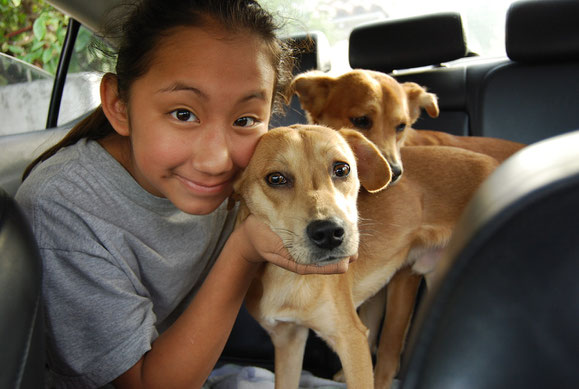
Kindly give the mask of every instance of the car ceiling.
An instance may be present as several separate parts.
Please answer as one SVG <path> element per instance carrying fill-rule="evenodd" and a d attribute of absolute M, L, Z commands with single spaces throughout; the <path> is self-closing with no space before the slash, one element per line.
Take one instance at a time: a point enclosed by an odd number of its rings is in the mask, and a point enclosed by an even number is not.
<path fill-rule="evenodd" d="M 70 16 L 78 21 L 86 27 L 93 31 L 97 31 L 101 25 L 104 16 L 107 10 L 120 3 L 123 0 L 100 0 L 96 1 L 90 0 L 48 0 L 49 3 L 64 13 Z"/>

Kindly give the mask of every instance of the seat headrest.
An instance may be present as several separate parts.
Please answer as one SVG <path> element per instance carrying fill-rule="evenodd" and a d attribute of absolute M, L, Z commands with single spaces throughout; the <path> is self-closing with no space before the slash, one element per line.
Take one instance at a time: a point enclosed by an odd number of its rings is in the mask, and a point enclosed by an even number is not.
<path fill-rule="evenodd" d="M 438 64 L 465 57 L 467 53 L 466 41 L 460 14 L 451 12 L 434 14 L 424 16 L 385 21 L 357 27 L 351 33 L 349 43 L 349 60 L 351 68 L 364 68 L 389 73 L 397 69 L 405 69 Z"/>
<path fill-rule="evenodd" d="M 543 62 L 551 60 L 571 60 L 579 58 L 579 0 L 525 0 L 513 3 L 508 10 L 506 20 L 506 51 L 509 58 L 514 61 L 527 62 Z"/>

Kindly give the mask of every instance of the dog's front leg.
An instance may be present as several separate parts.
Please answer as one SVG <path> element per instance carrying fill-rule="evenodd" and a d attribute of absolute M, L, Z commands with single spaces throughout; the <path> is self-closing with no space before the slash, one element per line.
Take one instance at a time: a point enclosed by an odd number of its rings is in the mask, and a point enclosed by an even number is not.
<path fill-rule="evenodd" d="M 371 354 L 367 339 L 368 331 L 360 319 L 349 295 L 345 302 L 336 304 L 334 308 L 336 309 L 335 313 L 329 316 L 336 319 L 327 321 L 320 326 L 312 327 L 320 337 L 321 337 L 330 345 L 339 356 L 344 374 L 346 383 L 348 388 L 358 388 L 362 389 L 373 388 L 373 372 Z"/>
<path fill-rule="evenodd" d="M 279 322 L 270 333 L 271 338 L 275 348 L 275 385 L 276 389 L 298 389 L 306 343 L 309 332 L 309 328 L 289 322 Z"/>
<path fill-rule="evenodd" d="M 417 293 L 422 279 L 421 275 L 414 273 L 409 266 L 398 271 L 392 278 L 387 286 L 386 315 L 381 334 L 376 358 L 375 381 L 375 389 L 389 389 L 391 386 L 399 368 L 401 354 L 404 348 L 405 341 L 410 324 L 414 309 Z"/>
<path fill-rule="evenodd" d="M 386 306 L 386 285 L 374 295 L 364 302 L 359 308 L 359 315 L 361 320 L 368 329 L 369 330 L 368 341 L 369 346 L 372 353 L 376 353 L 378 345 L 378 337 L 384 317 Z"/>

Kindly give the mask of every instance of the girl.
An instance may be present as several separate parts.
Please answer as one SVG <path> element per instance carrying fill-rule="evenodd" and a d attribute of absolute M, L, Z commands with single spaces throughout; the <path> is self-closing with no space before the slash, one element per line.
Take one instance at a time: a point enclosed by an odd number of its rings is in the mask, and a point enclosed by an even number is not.
<path fill-rule="evenodd" d="M 270 114 L 291 75 L 290 56 L 276 36 L 272 18 L 253 0 L 146 0 L 132 7 L 132 13 L 123 26 L 115 74 L 105 74 L 101 84 L 101 106 L 68 134 L 66 138 L 32 164 L 16 197 L 30 218 L 43 258 L 44 276 L 43 286 L 49 369 L 55 387 L 92 388 L 112 383 L 118 388 L 149 387 L 199 388 L 209 375 L 224 346 L 250 282 L 260 264 L 267 260 L 296 272 L 345 272 L 348 262 L 327 268 L 297 266 L 283 248 L 279 237 L 251 216 L 232 232 L 235 215 L 226 205 L 236 175 L 247 165 L 259 137 L 267 131 Z"/>

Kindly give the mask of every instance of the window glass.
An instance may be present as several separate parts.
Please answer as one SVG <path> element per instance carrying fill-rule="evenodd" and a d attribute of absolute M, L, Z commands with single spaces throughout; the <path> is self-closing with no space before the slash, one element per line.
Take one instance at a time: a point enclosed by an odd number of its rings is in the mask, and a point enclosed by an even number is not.
<path fill-rule="evenodd" d="M 53 83 L 53 76 L 41 69 L 0 52 L 0 119 L 0 136 L 5 135 L 25 132 L 45 128 L 48 110 L 48 103 Z"/>
<path fill-rule="evenodd" d="M 54 76 L 46 71 L 12 56 L 0 52 L 0 118 L 0 136 L 29 132 L 44 129 L 46 125 L 49 105 L 54 84 Z M 95 43 L 96 38 L 90 31 L 81 26 L 75 44 L 64 87 L 58 119 L 59 126 L 80 118 L 100 104 L 99 89 L 100 80 L 104 72 L 113 70 L 114 61 L 100 50 L 96 49 L 101 43 Z"/>
<path fill-rule="evenodd" d="M 0 61 L 0 129 L 2 135 L 27 132 L 45 128 L 54 75 L 58 64 L 62 43 L 66 34 L 67 17 L 44 0 L 25 1 L 17 0 L 5 0 L 0 2 L 0 49 L 2 53 Z"/>
<path fill-rule="evenodd" d="M 58 125 L 63 125 L 82 116 L 91 111 L 100 104 L 99 87 L 102 76 L 105 72 L 114 70 L 114 61 L 101 50 L 103 43 L 98 41 L 96 37 L 87 29 L 81 26 L 77 37 L 66 80 L 61 103 L 58 121 Z"/>

